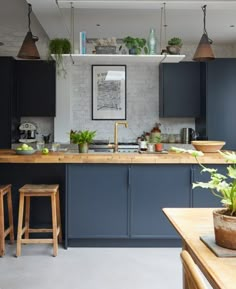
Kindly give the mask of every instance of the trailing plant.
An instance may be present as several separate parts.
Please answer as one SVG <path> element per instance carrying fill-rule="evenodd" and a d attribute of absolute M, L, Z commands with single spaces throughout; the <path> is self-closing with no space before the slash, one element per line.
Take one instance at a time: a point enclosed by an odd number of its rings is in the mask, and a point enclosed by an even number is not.
<path fill-rule="evenodd" d="M 235 152 L 224 152 L 218 151 L 224 158 L 228 162 L 233 163 L 227 166 L 227 171 L 226 175 L 218 173 L 217 169 L 212 168 L 208 168 L 199 162 L 198 157 L 205 155 L 201 151 L 189 150 L 184 150 L 186 149 L 172 147 L 171 150 L 174 150 L 176 152 L 185 152 L 189 153 L 194 156 L 201 168 L 202 168 L 201 172 L 210 174 L 210 180 L 207 182 L 199 182 L 193 183 L 193 188 L 200 187 L 205 189 L 209 189 L 215 196 L 221 199 L 223 206 L 227 208 L 226 214 L 236 217 L 236 156 Z"/>
<path fill-rule="evenodd" d="M 63 73 L 65 77 L 66 73 L 66 71 L 63 64 L 63 59 L 62 55 L 65 54 L 70 54 L 71 52 L 71 44 L 69 40 L 65 38 L 56 38 L 51 40 L 50 39 L 48 48 L 49 50 L 49 58 L 51 54 L 54 54 L 54 56 L 56 63 L 57 67 L 57 71 L 59 75 L 62 73 Z"/>

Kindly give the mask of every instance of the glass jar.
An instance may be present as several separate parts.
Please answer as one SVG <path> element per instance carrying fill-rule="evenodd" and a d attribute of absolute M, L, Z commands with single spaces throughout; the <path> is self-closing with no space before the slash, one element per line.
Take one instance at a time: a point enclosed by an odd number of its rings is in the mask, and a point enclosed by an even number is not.
<path fill-rule="evenodd" d="M 155 30 L 154 28 L 151 28 L 150 31 L 147 43 L 149 51 L 150 56 L 151 55 L 155 55 L 156 54 L 157 40 Z"/>

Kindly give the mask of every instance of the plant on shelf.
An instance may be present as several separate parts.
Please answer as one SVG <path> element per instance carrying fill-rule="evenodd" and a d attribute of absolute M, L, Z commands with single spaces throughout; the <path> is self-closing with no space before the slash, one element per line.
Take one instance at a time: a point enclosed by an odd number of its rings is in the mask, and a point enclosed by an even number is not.
<path fill-rule="evenodd" d="M 70 54 L 71 52 L 71 44 L 69 40 L 65 38 L 54 38 L 56 39 L 51 39 L 49 42 L 48 48 L 49 52 L 49 59 L 52 53 L 53 54 L 56 62 L 57 67 L 57 71 L 59 75 L 63 72 L 64 76 L 66 75 L 66 71 L 63 64 L 63 59 L 62 55 L 65 54 Z"/>
<path fill-rule="evenodd" d="M 154 140 L 153 140 L 155 144 L 155 150 L 158 151 L 162 151 L 163 147 L 163 144 L 161 143 L 162 139 L 161 134 L 157 134 L 154 138 Z"/>
<path fill-rule="evenodd" d="M 73 144 L 78 144 L 80 154 L 81 153 L 87 153 L 88 151 L 88 146 L 93 140 L 96 134 L 96 131 L 91 131 L 87 130 L 81 131 L 75 131 L 71 130 L 70 133 L 70 139 Z"/>
<path fill-rule="evenodd" d="M 171 38 L 168 42 L 168 46 L 166 47 L 169 54 L 180 54 L 180 50 L 183 44 L 182 39 L 177 37 L 175 37 Z"/>
<path fill-rule="evenodd" d="M 146 40 L 143 38 L 135 38 L 128 36 L 123 39 L 123 42 L 129 51 L 129 54 L 140 54 L 144 51 L 145 54 L 148 54 L 148 47 L 146 45 Z M 121 50 L 122 46 L 120 46 L 119 50 Z"/>
<path fill-rule="evenodd" d="M 200 188 L 209 189 L 216 197 L 221 199 L 221 202 L 225 208 L 223 209 L 217 209 L 213 211 L 213 217 L 215 229 L 215 238 L 217 245 L 231 249 L 236 249 L 236 152 L 224 152 L 218 151 L 220 155 L 222 155 L 226 162 L 232 163 L 227 166 L 227 173 L 224 175 L 218 172 L 218 170 L 214 168 L 209 168 L 202 164 L 198 159 L 199 156 L 205 156 L 201 151 L 187 150 L 180 148 L 171 147 L 171 150 L 178 152 L 185 152 L 189 153 L 194 156 L 198 164 L 200 165 L 202 173 L 208 173 L 210 177 L 208 182 L 197 182 L 193 183 L 193 188 L 202 187 Z M 226 222 L 226 225 L 223 223 Z M 229 237 L 229 240 L 226 238 Z"/>

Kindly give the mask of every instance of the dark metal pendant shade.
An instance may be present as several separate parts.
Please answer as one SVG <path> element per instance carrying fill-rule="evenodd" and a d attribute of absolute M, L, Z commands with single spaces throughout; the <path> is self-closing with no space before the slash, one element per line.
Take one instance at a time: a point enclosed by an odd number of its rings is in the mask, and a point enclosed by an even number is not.
<path fill-rule="evenodd" d="M 208 37 L 207 34 L 204 33 L 202 36 L 197 48 L 197 49 L 194 55 L 193 60 L 198 61 L 207 61 L 214 60 L 215 58 L 214 54 L 212 50 L 210 42 Z"/>
<path fill-rule="evenodd" d="M 29 59 L 40 59 L 40 56 L 37 48 L 35 42 L 38 41 L 38 37 L 32 35 L 32 32 L 28 31 L 26 35 L 19 52 L 17 56 L 18 58 Z"/>
<path fill-rule="evenodd" d="M 29 2 L 28 4 L 28 31 L 23 42 L 19 52 L 17 56 L 18 58 L 29 59 L 40 59 L 39 53 L 36 46 L 35 42 L 38 41 L 38 37 L 33 35 L 31 31 L 31 26 L 30 28 L 31 22 L 30 15 L 32 12 L 32 6 Z"/>

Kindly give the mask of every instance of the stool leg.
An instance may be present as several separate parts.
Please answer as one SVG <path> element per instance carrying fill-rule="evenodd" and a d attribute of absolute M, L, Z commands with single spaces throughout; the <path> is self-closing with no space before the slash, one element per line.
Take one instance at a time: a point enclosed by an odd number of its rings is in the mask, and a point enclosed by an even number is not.
<path fill-rule="evenodd" d="M 5 245 L 4 228 L 4 210 L 3 195 L 4 194 L 0 193 L 0 256 L 2 257 L 4 255 L 5 251 Z"/>
<path fill-rule="evenodd" d="M 30 211 L 30 196 L 26 196 L 25 199 L 26 199 L 25 212 L 25 228 L 26 228 L 24 236 L 25 239 L 29 239 L 29 227 Z"/>
<path fill-rule="evenodd" d="M 22 193 L 20 193 L 19 207 L 18 222 L 17 240 L 16 257 L 17 257 L 21 255 L 21 246 L 22 230 L 23 217 L 24 203 L 24 194 Z"/>
<path fill-rule="evenodd" d="M 53 256 L 57 256 L 58 250 L 57 232 L 57 224 L 56 207 L 56 196 L 54 192 L 51 196 L 51 200 L 52 216 L 52 223 L 53 239 Z"/>
<path fill-rule="evenodd" d="M 56 200 L 57 216 L 57 225 L 59 228 L 59 236 L 58 238 L 60 243 L 62 243 L 62 231 L 61 222 L 60 207 L 60 202 L 59 189 L 56 194 Z"/>
<path fill-rule="evenodd" d="M 9 191 L 7 195 L 8 209 L 9 227 L 10 225 L 10 241 L 12 245 L 14 242 L 14 232 L 13 217 L 12 200 L 11 189 L 9 189 Z"/>

